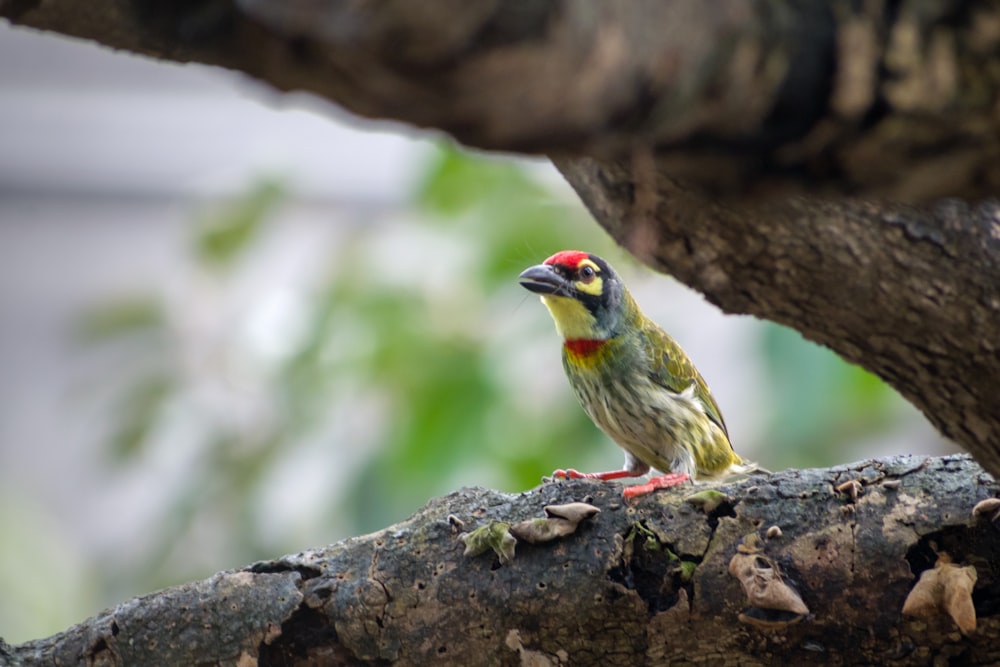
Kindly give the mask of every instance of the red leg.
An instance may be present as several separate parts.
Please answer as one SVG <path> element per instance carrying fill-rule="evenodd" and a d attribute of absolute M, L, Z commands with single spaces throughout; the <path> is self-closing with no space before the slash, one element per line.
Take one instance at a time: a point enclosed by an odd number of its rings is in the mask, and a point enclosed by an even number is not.
<path fill-rule="evenodd" d="M 659 489 L 667 488 L 681 484 L 691 478 L 687 473 L 670 473 L 670 474 L 654 477 L 644 484 L 626 487 L 623 491 L 623 497 L 627 500 L 647 494 Z"/>
<path fill-rule="evenodd" d="M 574 469 L 557 469 L 552 474 L 552 478 L 579 479 L 590 479 L 611 480 L 639 476 L 644 473 L 636 474 L 628 470 L 620 470 L 604 472 L 590 473 L 582 473 Z"/>

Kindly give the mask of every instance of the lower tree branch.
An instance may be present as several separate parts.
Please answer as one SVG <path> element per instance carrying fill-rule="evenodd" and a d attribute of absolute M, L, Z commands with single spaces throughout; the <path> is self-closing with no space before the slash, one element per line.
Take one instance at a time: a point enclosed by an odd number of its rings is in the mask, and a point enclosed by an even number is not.
<path fill-rule="evenodd" d="M 978 502 L 1000 495 L 1000 485 L 965 455 L 940 458 L 897 457 L 820 470 L 793 470 L 716 487 L 687 487 L 657 493 L 629 506 L 621 503 L 619 486 L 583 480 L 545 485 L 517 496 L 469 488 L 435 500 L 405 522 L 375 533 L 154 593 L 123 604 L 53 637 L 14 646 L 0 644 L 0 662 L 28 665 L 206 664 L 495 665 L 775 664 L 860 664 L 925 665 L 938 657 L 974 666 L 1000 663 L 1000 531 L 988 512 L 971 515 Z M 589 500 L 601 513 L 581 524 L 575 534 L 542 545 L 517 544 L 515 560 L 503 566 L 492 553 L 466 557 L 457 534 L 497 521 L 513 522 L 542 515 L 543 504 Z M 922 617 L 900 616 L 916 578 L 947 561 L 964 582 L 976 581 L 967 605 L 977 629 L 959 629 L 949 612 L 929 604 Z"/>

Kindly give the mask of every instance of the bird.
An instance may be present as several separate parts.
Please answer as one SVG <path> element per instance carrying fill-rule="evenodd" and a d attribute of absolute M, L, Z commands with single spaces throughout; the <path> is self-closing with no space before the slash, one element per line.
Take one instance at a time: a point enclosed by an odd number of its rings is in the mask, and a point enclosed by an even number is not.
<path fill-rule="evenodd" d="M 735 452 L 718 405 L 703 377 L 677 342 L 643 312 L 613 268 L 602 257 L 579 250 L 563 250 L 520 273 L 519 285 L 541 297 L 563 339 L 562 364 L 572 389 L 590 419 L 626 453 L 622 470 L 591 473 L 559 469 L 552 474 L 556 478 L 585 478 L 609 480 L 643 476 L 653 469 L 662 473 L 645 483 L 626 487 L 622 492 L 626 500 L 689 481 L 722 480 L 745 475 L 758 469 L 755 463 L 747 462 Z"/>

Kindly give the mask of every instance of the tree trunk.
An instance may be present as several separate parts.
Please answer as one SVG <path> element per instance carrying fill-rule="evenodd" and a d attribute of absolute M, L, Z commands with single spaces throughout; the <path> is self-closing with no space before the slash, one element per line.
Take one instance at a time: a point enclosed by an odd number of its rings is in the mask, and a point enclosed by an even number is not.
<path fill-rule="evenodd" d="M 943 659 L 967 665 L 1000 664 L 1000 531 L 987 512 L 973 517 L 973 506 L 1000 493 L 1000 485 L 965 455 L 940 458 L 898 457 L 821 470 L 793 470 L 716 487 L 682 487 L 648 496 L 630 506 L 622 502 L 618 485 L 589 481 L 549 483 L 515 496 L 469 487 L 433 501 L 408 520 L 377 533 L 154 593 L 111 609 L 54 637 L 0 649 L 10 665 L 134 665 L 147 664 L 540 665 L 735 664 L 925 665 Z M 503 566 L 492 552 L 466 557 L 458 534 L 497 521 L 514 522 L 542 516 L 543 505 L 585 500 L 602 510 L 566 538 L 538 545 L 518 543 L 513 561 Z M 964 637 L 945 609 L 931 610 L 924 619 L 900 615 L 916 577 L 946 559 L 974 567 L 978 581 L 969 601 L 979 627 Z M 739 569 L 749 562 L 756 582 L 784 584 L 805 608 L 759 596 L 750 601 Z"/>

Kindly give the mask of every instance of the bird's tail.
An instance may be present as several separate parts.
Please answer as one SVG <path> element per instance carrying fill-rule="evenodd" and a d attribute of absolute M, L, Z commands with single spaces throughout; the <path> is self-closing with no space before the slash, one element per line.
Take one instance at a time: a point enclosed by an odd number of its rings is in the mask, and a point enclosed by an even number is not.
<path fill-rule="evenodd" d="M 773 473 L 754 462 L 741 459 L 739 463 L 732 463 L 717 479 L 723 480 L 728 482 L 743 479 L 752 475 L 768 475 Z"/>

